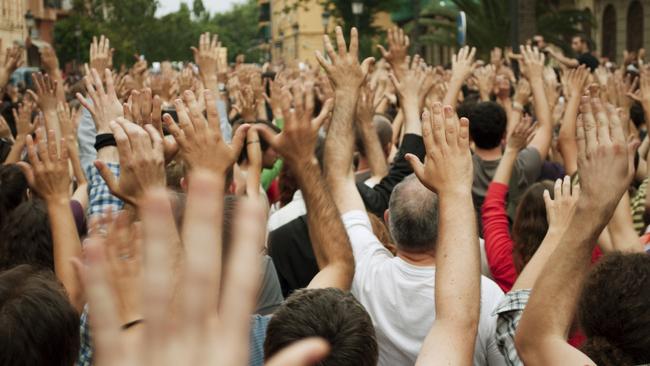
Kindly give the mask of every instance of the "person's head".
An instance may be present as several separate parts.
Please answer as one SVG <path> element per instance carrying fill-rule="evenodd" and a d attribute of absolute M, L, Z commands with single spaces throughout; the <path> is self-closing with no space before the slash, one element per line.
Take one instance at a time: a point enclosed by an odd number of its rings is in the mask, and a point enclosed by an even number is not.
<path fill-rule="evenodd" d="M 73 365 L 77 359 L 80 345 L 79 331 L 80 317 L 68 300 L 63 288 L 50 271 L 42 271 L 27 265 L 21 265 L 0 273 L 0 365 L 25 366 L 37 365 L 66 366 Z"/>
<path fill-rule="evenodd" d="M 8 165 L 0 165 L 0 228 L 2 228 L 3 224 L 10 212 L 14 210 L 17 206 L 28 198 L 28 186 L 25 176 L 17 165 L 12 164 Z"/>
<path fill-rule="evenodd" d="M 507 124 L 507 117 L 504 109 L 498 104 L 494 102 L 480 102 L 473 106 L 468 113 L 470 137 L 477 147 L 483 149 L 493 149 L 500 146 L 505 136 Z"/>
<path fill-rule="evenodd" d="M 543 197 L 544 190 L 549 190 L 552 199 L 553 197 L 554 187 L 553 182 L 547 180 L 532 184 L 521 197 L 517 207 L 512 229 L 512 238 L 514 243 L 513 250 L 513 258 L 516 270 L 519 273 L 532 257 L 540 245 L 548 229 L 548 224 L 545 204 Z"/>
<path fill-rule="evenodd" d="M 322 366 L 376 366 L 378 359 L 378 347 L 373 324 L 369 315 L 364 308 L 354 296 L 348 292 L 333 288 L 323 289 L 305 289 L 294 292 L 275 312 L 268 325 L 264 346 L 264 358 L 268 359 L 287 346 L 299 340 L 310 337 L 321 337 L 329 342 L 331 349 L 329 356 L 318 364 Z"/>
<path fill-rule="evenodd" d="M 578 320 L 587 339 L 581 350 L 599 365 L 610 366 L 630 366 L 650 363 L 650 306 L 650 256 L 645 253 L 624 254 L 619 253 L 607 255 L 593 268 L 584 285 L 578 307 Z"/>
<path fill-rule="evenodd" d="M 387 117 L 378 114 L 373 117 L 373 125 L 377 134 L 385 158 L 387 159 L 390 154 L 392 145 L 392 133 L 393 135 L 392 126 L 390 121 Z M 364 145 L 361 138 L 360 132 L 357 129 L 357 142 L 356 140 L 357 149 L 362 157 L 367 157 Z"/>
<path fill-rule="evenodd" d="M 390 232 L 393 238 L 398 251 L 417 253 L 431 252 L 435 249 L 438 233 L 438 196 L 422 185 L 416 176 L 412 174 L 406 178 L 394 188 L 390 198 L 387 220 Z"/>
<path fill-rule="evenodd" d="M 637 129 L 639 129 L 645 126 L 645 118 L 644 111 L 642 105 L 638 102 L 634 102 L 630 108 L 630 118 L 634 124 Z"/>
<path fill-rule="evenodd" d="M 48 214 L 44 203 L 39 200 L 29 200 L 22 203 L 9 214 L 0 232 L 0 269 L 6 269 L 21 264 L 27 264 L 53 271 L 54 267 L 52 238 Z"/>
<path fill-rule="evenodd" d="M 578 34 L 573 37 L 572 38 L 571 47 L 574 52 L 578 54 L 580 54 L 585 53 L 589 51 L 589 46 L 587 38 L 583 35 Z"/>

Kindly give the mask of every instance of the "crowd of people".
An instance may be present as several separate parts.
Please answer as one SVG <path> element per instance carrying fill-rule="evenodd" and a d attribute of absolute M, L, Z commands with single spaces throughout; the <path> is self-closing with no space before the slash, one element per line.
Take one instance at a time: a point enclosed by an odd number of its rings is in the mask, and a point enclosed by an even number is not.
<path fill-rule="evenodd" d="M 333 40 L 324 35 L 324 54 L 316 52 L 317 66 L 304 63 L 254 65 L 240 58 L 232 66 L 221 62 L 217 35 L 201 34 L 193 61 L 179 70 L 166 61 L 155 73 L 139 55 L 132 67 L 114 71 L 110 41 L 103 36 L 93 40 L 83 78 L 63 74 L 53 48 L 41 49 L 42 73 L 32 74 L 33 86 L 10 84 L 10 76 L 23 60 L 19 47 L 0 48 L 0 86 L 3 96 L 0 131 L 0 365 L 252 365 L 382 365 L 641 365 L 650 363 L 650 217 L 649 175 L 650 71 L 639 51 L 619 65 L 601 62 L 590 53 L 585 37 L 575 36 L 571 45 L 577 57 L 568 57 L 536 36 L 516 53 L 495 48 L 486 62 L 477 59 L 475 48 L 461 47 L 448 65 L 428 65 L 422 57 L 409 53 L 410 39 L 399 27 L 388 30 L 386 47 L 379 46 L 380 59 L 359 59 L 359 37 L 354 27 L 348 36 L 337 26 Z"/>

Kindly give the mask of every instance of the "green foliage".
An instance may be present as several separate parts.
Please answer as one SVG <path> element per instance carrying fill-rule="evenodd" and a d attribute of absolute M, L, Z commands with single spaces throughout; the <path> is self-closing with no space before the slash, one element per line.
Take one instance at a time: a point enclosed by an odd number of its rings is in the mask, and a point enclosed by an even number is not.
<path fill-rule="evenodd" d="M 228 48 L 229 58 L 232 62 L 238 53 L 244 53 L 251 63 L 260 60 L 261 52 L 255 47 L 258 43 L 258 14 L 257 1 L 249 0 L 243 4 L 235 5 L 231 11 L 211 16 L 206 10 L 201 0 L 193 0 L 191 9 L 186 2 L 182 2 L 179 10 L 158 18 L 154 17 L 158 4 L 157 0 L 75 0 L 70 15 L 56 23 L 54 33 L 56 50 L 62 64 L 76 60 L 78 46 L 82 62 L 88 62 L 89 45 L 93 36 L 105 35 L 110 38 L 111 46 L 115 49 L 114 63 L 117 68 L 122 64 L 131 65 L 135 60 L 134 53 L 144 54 L 149 61 L 176 60 L 192 61 L 191 46 L 197 45 L 199 35 L 204 32 L 218 33 L 224 46 Z M 79 40 L 75 34 L 78 27 L 81 30 Z"/>

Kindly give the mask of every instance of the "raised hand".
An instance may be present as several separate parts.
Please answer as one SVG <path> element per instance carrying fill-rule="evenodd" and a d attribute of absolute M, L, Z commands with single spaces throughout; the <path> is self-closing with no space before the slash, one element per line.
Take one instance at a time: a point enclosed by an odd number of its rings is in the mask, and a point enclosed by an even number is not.
<path fill-rule="evenodd" d="M 536 126 L 532 124 L 532 118 L 528 115 L 523 117 L 515 127 L 508 139 L 506 146 L 506 150 L 510 149 L 517 153 L 525 148 L 531 140 L 534 135 L 535 129 L 536 131 Z"/>
<path fill-rule="evenodd" d="M 567 87 L 566 90 L 568 94 L 567 97 L 571 98 L 578 97 L 582 96 L 588 80 L 589 76 L 589 71 L 583 64 L 577 68 L 572 69 L 568 71 L 566 78 L 566 83 Z"/>
<path fill-rule="evenodd" d="M 56 98 L 57 81 L 53 80 L 49 75 L 44 75 L 40 73 L 35 73 L 31 75 L 34 82 L 36 92 L 29 90 L 27 91 L 36 102 L 40 108 L 44 113 L 48 113 L 55 112 L 57 107 L 57 96 Z"/>
<path fill-rule="evenodd" d="M 324 38 L 325 47 L 331 62 L 326 61 L 320 51 L 316 51 L 316 57 L 320 64 L 326 72 L 332 82 L 335 89 L 358 92 L 358 88 L 363 84 L 368 74 L 370 66 L 374 62 L 374 58 L 366 58 L 360 65 L 358 58 L 358 50 L 359 46 L 358 33 L 356 27 L 351 29 L 349 50 L 344 39 L 342 28 L 337 26 L 336 29 L 336 37 L 338 53 L 333 49 L 329 36 L 325 35 Z"/>
<path fill-rule="evenodd" d="M 199 44 L 199 48 L 191 47 L 194 55 L 195 64 L 199 67 L 199 72 L 202 80 L 206 88 L 215 92 L 217 92 L 217 78 L 220 71 L 221 65 L 219 65 L 219 55 L 220 43 L 216 34 L 211 37 L 210 33 L 208 32 L 200 35 Z"/>
<path fill-rule="evenodd" d="M 621 120 L 614 106 L 605 104 L 598 98 L 591 98 L 584 96 L 581 101 L 580 112 L 577 122 L 578 168 L 582 193 L 580 201 L 584 206 L 593 208 L 599 212 L 613 212 L 621 197 L 628 187 L 634 174 L 634 147 L 627 142 Z M 614 177 L 617 179 L 603 179 L 603 177 Z"/>
<path fill-rule="evenodd" d="M 57 144 L 55 134 L 53 130 L 48 131 L 48 136 L 46 141 L 43 130 L 39 128 L 35 131 L 38 142 L 38 150 L 31 135 L 27 135 L 26 140 L 28 157 L 30 164 L 23 162 L 18 163 L 25 176 L 30 187 L 41 197 L 47 202 L 65 200 L 69 199 L 69 190 L 71 181 L 68 170 L 68 151 L 64 143 L 61 144 L 60 155 L 57 151 Z"/>
<path fill-rule="evenodd" d="M 91 114 L 95 123 L 98 134 L 107 133 L 111 132 L 109 122 L 124 116 L 123 107 L 118 98 L 116 93 L 112 74 L 109 69 L 105 69 L 104 72 L 106 83 L 106 88 L 105 90 L 100 75 L 94 68 L 90 70 L 87 69 L 87 74 L 84 79 L 87 91 L 93 103 L 89 103 L 80 93 L 75 94 L 79 101 Z"/>
<path fill-rule="evenodd" d="M 77 131 L 81 109 L 73 109 L 66 103 L 59 102 L 57 105 L 57 116 L 60 124 L 62 137 L 65 138 L 70 156 L 74 150 L 74 152 L 78 153 L 77 135 Z"/>
<path fill-rule="evenodd" d="M 94 36 L 90 46 L 90 68 L 96 71 L 98 74 L 103 72 L 106 69 L 110 69 L 112 66 L 112 58 L 114 49 L 110 48 L 110 40 L 102 34 L 99 39 L 99 40 Z"/>
<path fill-rule="evenodd" d="M 162 138 L 156 129 L 151 125 L 145 125 L 144 129 L 122 117 L 109 123 L 117 145 L 117 149 L 119 153 L 120 173 L 119 180 L 115 177 L 106 163 L 100 160 L 95 161 L 95 165 L 113 195 L 128 203 L 136 206 L 140 204 L 144 195 L 147 190 L 158 188 L 164 188 L 166 184 L 166 178 L 164 166 L 164 155 L 162 143 Z"/>
<path fill-rule="evenodd" d="M 528 102 L 532 92 L 530 84 L 527 80 L 522 78 L 518 81 L 517 86 L 515 90 L 514 100 L 515 106 L 517 106 L 522 109 Z"/>
<path fill-rule="evenodd" d="M 539 51 L 536 47 L 526 46 L 520 46 L 523 59 L 523 63 L 522 72 L 527 79 L 532 82 L 534 78 L 535 79 L 543 79 L 545 57 L 543 53 Z"/>
<path fill-rule="evenodd" d="M 40 49 L 41 62 L 47 74 L 53 75 L 55 73 L 60 71 L 59 66 L 59 61 L 56 54 L 54 50 L 51 46 L 47 46 Z"/>
<path fill-rule="evenodd" d="M 554 198 L 552 199 L 548 190 L 544 190 L 544 201 L 546 209 L 549 226 L 549 231 L 554 230 L 562 233 L 568 226 L 574 214 L 580 194 L 580 186 L 576 185 L 572 187 L 570 176 L 565 176 L 563 180 L 557 179 L 554 186 Z"/>
<path fill-rule="evenodd" d="M 200 105 L 191 91 L 186 91 L 183 96 L 184 100 L 176 99 L 175 105 L 179 120 L 178 126 L 168 114 L 163 115 L 163 122 L 174 137 L 180 148 L 180 152 L 184 160 L 191 169 L 205 169 L 220 174 L 225 174 L 237 160 L 244 145 L 247 130 L 250 126 L 242 125 L 237 130 L 230 146 L 225 142 L 221 134 L 219 116 L 216 106 L 215 94 L 210 90 L 205 90 L 204 95 L 207 114 L 207 120 L 203 115 Z"/>
<path fill-rule="evenodd" d="M 13 109 L 12 111 L 14 118 L 16 124 L 17 134 L 16 138 L 24 138 L 28 135 L 33 133 L 37 126 L 32 120 L 32 114 L 34 106 L 32 102 L 25 101 L 24 103 L 19 105 L 17 110 Z"/>
<path fill-rule="evenodd" d="M 426 63 L 421 59 L 419 55 L 415 55 L 410 66 L 406 63 L 401 66 L 401 72 L 395 71 L 389 76 L 404 104 L 413 104 L 417 106 L 417 114 L 423 106 L 426 98 L 434 84 L 434 77 L 432 69 L 426 66 Z M 402 76 L 397 77 L 398 74 Z"/>
<path fill-rule="evenodd" d="M 495 68 L 492 64 L 484 67 L 477 68 L 474 73 L 478 84 L 479 89 L 480 97 L 482 101 L 489 101 L 490 95 L 494 89 L 495 79 L 496 75 L 495 72 Z"/>
<path fill-rule="evenodd" d="M 466 46 L 461 48 L 457 54 L 452 56 L 452 80 L 461 80 L 464 82 L 472 73 L 477 66 L 474 62 L 474 57 L 477 50 L 473 47 Z"/>
<path fill-rule="evenodd" d="M 390 64 L 397 74 L 398 78 L 401 78 L 401 68 L 404 63 L 407 62 L 408 50 L 410 43 L 409 37 L 405 33 L 403 29 L 396 27 L 394 27 L 387 30 L 387 39 L 389 47 L 388 51 L 381 45 L 377 46 L 381 53 L 383 58 Z"/>
<path fill-rule="evenodd" d="M 22 63 L 22 57 L 23 53 L 17 46 L 13 46 L 4 50 L 2 40 L 0 37 L 0 88 L 3 88 L 8 82 L 11 75 Z"/>
<path fill-rule="evenodd" d="M 459 119 L 454 110 L 449 106 L 442 107 L 441 103 L 435 103 L 431 110 L 425 110 L 422 117 L 422 134 L 427 153 L 424 164 L 413 154 L 407 154 L 406 158 L 410 163 L 418 179 L 429 189 L 441 195 L 447 193 L 459 192 L 463 194 L 470 194 L 472 183 L 472 161 L 469 146 L 469 122 L 467 118 Z"/>
<path fill-rule="evenodd" d="M 320 113 L 316 118 L 312 118 L 314 107 L 314 97 L 313 86 L 305 87 L 295 84 L 290 92 L 288 88 L 282 89 L 282 111 L 285 123 L 283 131 L 277 134 L 267 126 L 262 124 L 254 126 L 261 136 L 293 167 L 297 169 L 306 163 L 312 162 L 315 157 L 315 149 L 319 130 L 333 106 L 333 99 L 328 99 L 323 106 Z"/>

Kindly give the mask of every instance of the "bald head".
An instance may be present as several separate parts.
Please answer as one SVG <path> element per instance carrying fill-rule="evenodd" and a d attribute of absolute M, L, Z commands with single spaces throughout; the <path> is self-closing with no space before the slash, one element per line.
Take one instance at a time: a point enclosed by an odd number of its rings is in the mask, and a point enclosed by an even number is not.
<path fill-rule="evenodd" d="M 406 252 L 419 253 L 434 250 L 438 234 L 438 196 L 429 190 L 420 183 L 416 176 L 412 174 L 404 179 L 392 192 L 389 204 L 389 229 L 398 249 Z"/>

